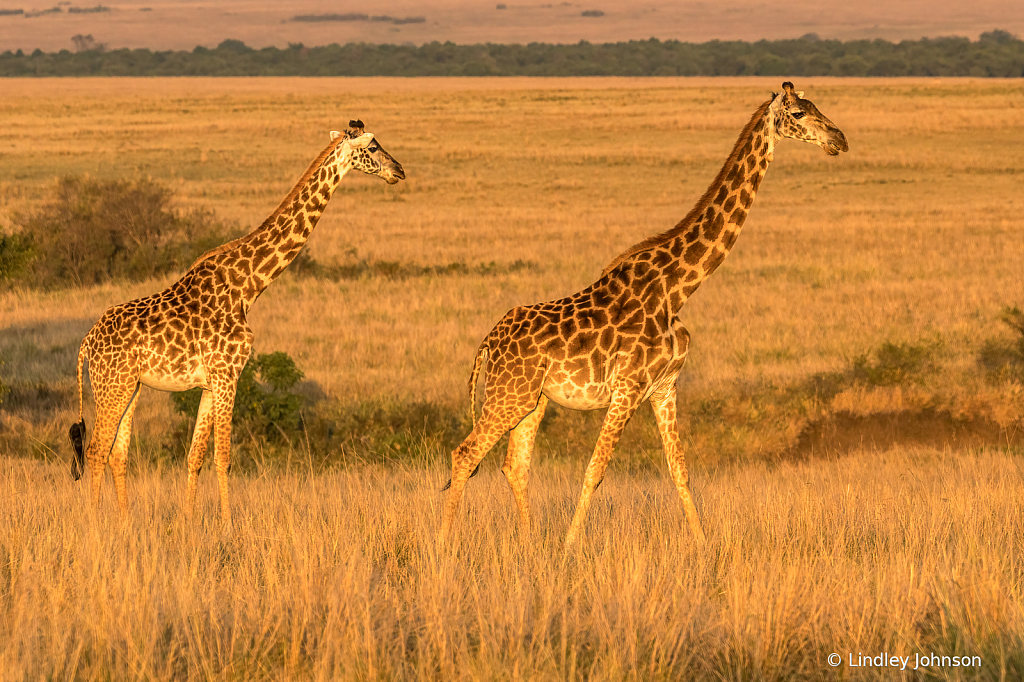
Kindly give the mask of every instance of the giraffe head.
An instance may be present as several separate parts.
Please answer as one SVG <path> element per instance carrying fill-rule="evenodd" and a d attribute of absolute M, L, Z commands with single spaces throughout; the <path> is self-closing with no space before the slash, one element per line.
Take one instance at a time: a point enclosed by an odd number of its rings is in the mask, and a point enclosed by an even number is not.
<path fill-rule="evenodd" d="M 395 184 L 400 180 L 405 179 L 405 174 L 402 165 L 384 150 L 373 134 L 364 132 L 363 123 L 359 120 L 352 120 L 344 133 L 331 131 L 331 141 L 344 137 L 338 147 L 344 157 L 344 152 L 349 152 L 350 167 L 365 173 L 381 177 L 389 184 Z"/>
<path fill-rule="evenodd" d="M 845 135 L 825 116 L 817 108 L 811 101 L 803 98 L 803 92 L 794 90 L 792 82 L 783 82 L 783 94 L 776 95 L 770 108 L 773 109 L 776 139 L 791 138 L 815 144 L 823 149 L 827 154 L 834 156 L 849 149 Z"/>

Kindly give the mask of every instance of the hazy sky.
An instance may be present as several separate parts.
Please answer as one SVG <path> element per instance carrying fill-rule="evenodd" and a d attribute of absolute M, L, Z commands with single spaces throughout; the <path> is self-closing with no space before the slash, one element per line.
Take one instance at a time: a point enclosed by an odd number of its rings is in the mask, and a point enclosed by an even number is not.
<path fill-rule="evenodd" d="M 37 6 L 22 0 L 0 0 L 0 11 L 24 10 L 22 14 L 0 14 L 0 50 L 74 49 L 73 35 L 87 35 L 111 48 L 193 49 L 197 44 L 211 47 L 230 37 L 256 47 L 360 42 L 420 44 L 435 40 L 461 43 L 604 42 L 655 37 L 696 42 L 718 39 L 747 40 L 793 38 L 814 32 L 823 38 L 882 38 L 892 40 L 958 35 L 976 38 L 981 32 L 999 28 L 1024 35 L 1024 0 L 866 0 L 847 2 L 731 0 L 702 2 L 655 0 L 583 0 L 579 2 L 452 0 L 341 2 L 302 0 L 269 4 L 250 0 L 220 0 L 211 3 L 188 0 L 141 0 L 137 2 L 103 1 L 104 12 L 71 11 L 98 7 L 93 0 L 79 5 L 59 1 L 60 12 L 39 13 L 40 9 L 56 6 L 47 1 Z M 358 20 L 307 22 L 293 20 L 296 15 L 369 15 Z"/>

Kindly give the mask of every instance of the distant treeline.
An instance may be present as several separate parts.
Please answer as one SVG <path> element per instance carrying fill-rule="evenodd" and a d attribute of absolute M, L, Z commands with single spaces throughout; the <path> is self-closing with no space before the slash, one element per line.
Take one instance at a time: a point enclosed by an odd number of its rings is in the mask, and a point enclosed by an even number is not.
<path fill-rule="evenodd" d="M 237 40 L 226 40 L 214 49 L 198 47 L 191 51 L 152 51 L 148 49 L 91 50 L 0 54 L 0 77 L 83 76 L 615 76 L 939 76 L 1024 77 L 1024 41 L 1005 31 L 996 30 L 982 34 L 978 41 L 953 37 L 891 43 L 883 40 L 820 40 L 813 33 L 799 39 L 755 42 L 713 41 L 699 44 L 656 40 L 595 44 L 584 42 L 570 45 L 531 43 L 526 45 L 430 43 L 420 46 L 360 44 L 254 49 Z"/>

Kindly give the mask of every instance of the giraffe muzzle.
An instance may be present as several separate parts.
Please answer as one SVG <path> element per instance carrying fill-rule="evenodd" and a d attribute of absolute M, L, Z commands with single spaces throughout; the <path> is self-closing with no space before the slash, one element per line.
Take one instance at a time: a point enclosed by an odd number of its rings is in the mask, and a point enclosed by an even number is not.
<path fill-rule="evenodd" d="M 832 156 L 836 156 L 841 152 L 849 152 L 849 146 L 845 136 L 840 130 L 836 129 L 828 141 L 824 149 L 825 149 L 826 153 Z"/>
<path fill-rule="evenodd" d="M 405 172 L 401 165 L 396 162 L 394 166 L 390 168 L 390 174 L 385 179 L 388 184 L 392 185 L 406 178 Z"/>

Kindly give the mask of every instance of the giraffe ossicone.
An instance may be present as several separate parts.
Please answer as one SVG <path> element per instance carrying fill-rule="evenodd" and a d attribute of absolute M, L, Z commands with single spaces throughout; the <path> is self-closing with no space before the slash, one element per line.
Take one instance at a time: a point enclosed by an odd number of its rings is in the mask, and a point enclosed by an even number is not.
<path fill-rule="evenodd" d="M 255 231 L 202 254 L 179 280 L 159 293 L 109 308 L 85 336 L 79 350 L 77 369 L 80 420 L 68 430 L 74 451 L 72 474 L 78 481 L 88 460 L 93 503 L 98 504 L 104 470 L 109 460 L 122 513 L 127 510 L 126 474 L 128 447 L 140 386 L 144 385 L 161 390 L 180 391 L 198 387 L 203 390 L 188 457 L 188 514 L 193 511 L 198 479 L 212 431 L 223 524 L 230 528 L 231 520 L 227 478 L 230 461 L 231 422 L 237 381 L 252 349 L 253 335 L 246 318 L 252 304 L 298 255 L 344 176 L 352 169 L 380 177 L 392 185 L 406 177 L 401 164 L 385 151 L 372 133 L 365 133 L 362 122 L 354 119 L 344 133 L 331 132 L 331 142 L 314 160 L 275 211 Z M 86 360 L 96 406 L 94 435 L 85 449 L 85 424 L 83 414 L 83 370 Z"/>
<path fill-rule="evenodd" d="M 689 485 L 689 477 L 676 420 L 676 380 L 687 356 L 690 337 L 679 317 L 684 302 L 723 261 L 737 239 L 778 142 L 786 137 L 815 144 L 832 156 L 849 149 L 844 134 L 788 81 L 782 90 L 760 106 L 743 129 L 722 169 L 691 211 L 674 228 L 636 244 L 612 260 L 595 283 L 575 294 L 555 301 L 512 308 L 487 335 L 478 350 L 469 382 L 473 430 L 453 452 L 450 487 L 440 538 L 448 538 L 467 482 L 483 458 L 504 433 L 511 431 L 503 469 L 517 504 L 521 527 L 528 533 L 531 520 L 527 493 L 529 469 L 536 433 L 549 401 L 578 410 L 608 409 L 585 475 L 582 492 L 565 542 L 570 547 L 582 531 L 593 493 L 602 480 L 614 448 L 626 423 L 644 400 L 652 403 L 670 472 L 695 538 L 703 544 L 705 537 Z M 477 378 L 485 367 L 485 393 L 480 419 L 474 415 Z"/>

